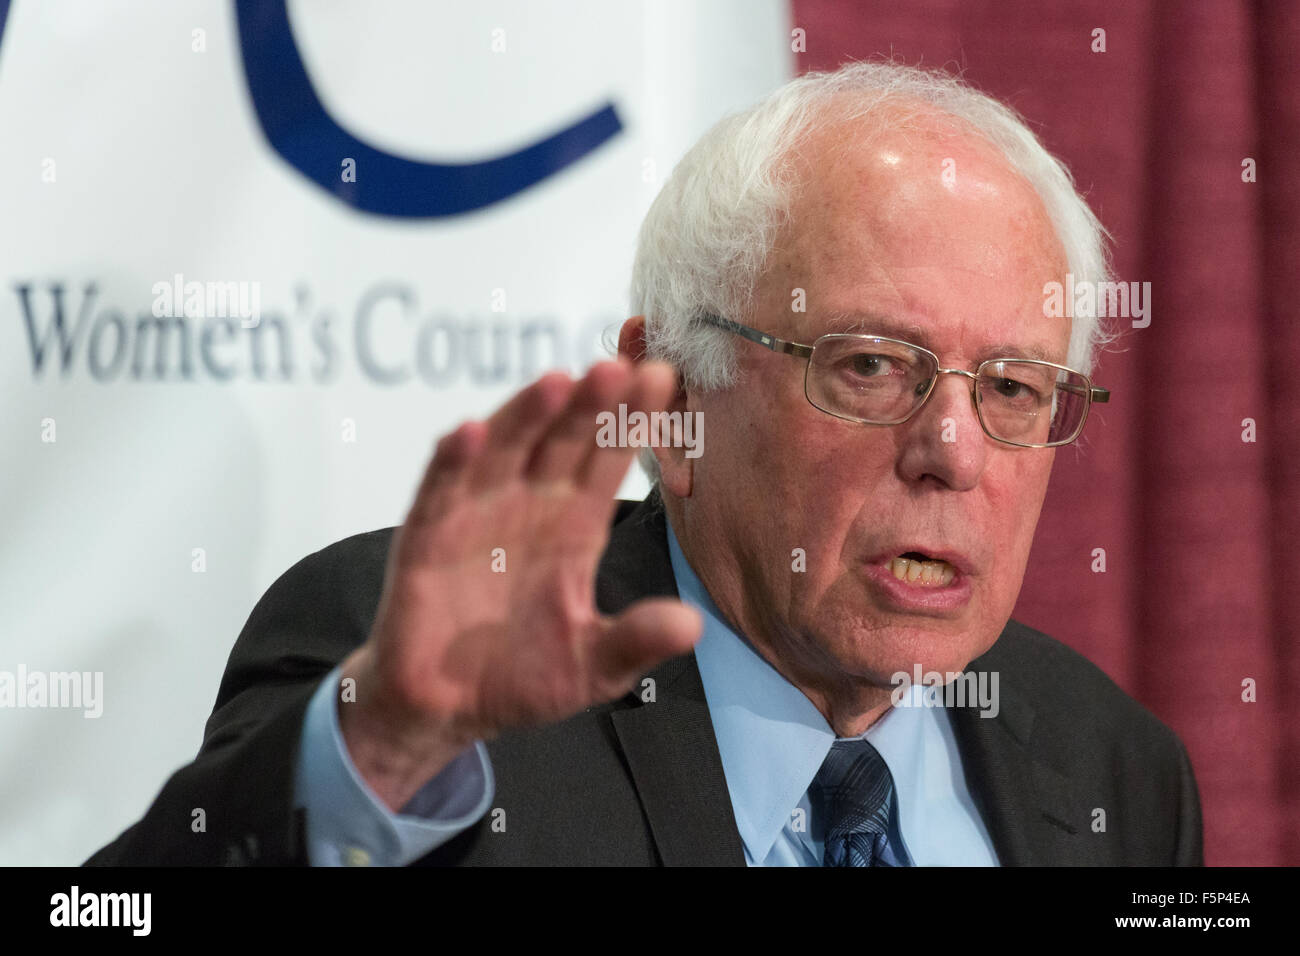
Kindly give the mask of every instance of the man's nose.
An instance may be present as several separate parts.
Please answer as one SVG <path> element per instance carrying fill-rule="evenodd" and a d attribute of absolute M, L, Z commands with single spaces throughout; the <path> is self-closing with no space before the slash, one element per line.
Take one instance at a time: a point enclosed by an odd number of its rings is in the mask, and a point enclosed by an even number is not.
<path fill-rule="evenodd" d="M 973 403 L 972 380 L 962 375 L 941 374 L 927 402 L 908 422 L 896 427 L 905 430 L 900 449 L 899 466 L 902 477 L 909 482 L 918 482 L 929 476 L 954 490 L 969 490 L 977 484 L 986 465 L 992 441 L 982 429 Z"/>

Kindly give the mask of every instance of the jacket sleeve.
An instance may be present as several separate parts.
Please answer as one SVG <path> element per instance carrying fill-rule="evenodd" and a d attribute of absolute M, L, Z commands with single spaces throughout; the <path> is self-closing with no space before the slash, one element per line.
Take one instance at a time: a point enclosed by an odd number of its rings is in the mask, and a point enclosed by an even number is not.
<path fill-rule="evenodd" d="M 85 865 L 307 865 L 304 815 L 294 809 L 295 772 L 306 709 L 316 687 L 335 666 L 366 638 L 377 607 L 392 528 L 347 538 L 299 561 L 274 583 L 255 606 L 231 652 L 198 756 L 171 776 L 140 820 L 87 860 Z"/>

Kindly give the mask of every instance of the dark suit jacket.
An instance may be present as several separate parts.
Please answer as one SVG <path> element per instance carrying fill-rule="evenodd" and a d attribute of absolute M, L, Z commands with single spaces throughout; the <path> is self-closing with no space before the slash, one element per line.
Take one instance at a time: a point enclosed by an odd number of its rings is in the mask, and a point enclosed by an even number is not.
<path fill-rule="evenodd" d="M 1177 736 L 1085 659 L 1044 634 L 1010 620 L 994 647 L 969 669 L 999 671 L 1000 713 L 991 719 L 974 709 L 952 708 L 953 723 L 970 789 L 1003 865 L 1198 865 L 1203 861 L 1199 797 L 1187 754 Z M 366 638 L 376 612 L 392 528 L 346 538 L 296 563 L 259 600 L 232 650 L 199 755 L 169 779 L 143 818 L 91 858 L 87 864 L 306 864 L 302 813 L 292 807 L 294 773 L 305 708 L 320 679 Z M 548 727 L 506 734 L 487 745 L 496 778 L 495 808 L 504 810 L 504 831 L 493 831 L 494 812 L 418 864 L 744 864 L 744 857 L 694 653 L 668 661 L 655 670 L 656 701 L 644 704 L 637 692 Z M 645 596 L 676 595 L 661 504 L 621 503 L 596 579 L 597 605 L 610 614 Z M 206 833 L 191 828 L 195 808 L 206 810 Z M 1104 811 L 1104 831 L 1093 832 L 1097 809 Z"/>

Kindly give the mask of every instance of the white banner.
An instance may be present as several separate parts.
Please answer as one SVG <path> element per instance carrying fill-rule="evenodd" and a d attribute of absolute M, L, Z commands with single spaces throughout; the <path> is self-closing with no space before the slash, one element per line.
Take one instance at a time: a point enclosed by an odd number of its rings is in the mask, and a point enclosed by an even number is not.
<path fill-rule="evenodd" d="M 296 560 L 342 537 L 400 522 L 435 439 L 465 417 L 482 416 L 546 367 L 580 370 L 606 354 L 601 342 L 627 315 L 626 293 L 638 222 L 684 149 L 726 112 L 750 103 L 793 73 L 784 0 L 463 3 L 357 2 L 0 0 L 0 257 L 0 366 L 3 370 L 0 584 L 0 864 L 76 864 L 142 814 L 168 775 L 195 755 L 229 649 L 260 594 Z M 628 497 L 645 492 L 639 474 L 624 486 Z"/>

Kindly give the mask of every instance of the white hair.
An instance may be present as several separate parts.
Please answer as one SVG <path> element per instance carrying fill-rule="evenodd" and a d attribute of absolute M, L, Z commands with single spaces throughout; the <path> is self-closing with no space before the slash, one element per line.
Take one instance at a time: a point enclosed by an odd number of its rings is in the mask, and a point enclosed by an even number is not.
<path fill-rule="evenodd" d="M 950 74 L 881 61 L 849 63 L 832 72 L 808 73 L 790 81 L 747 110 L 725 117 L 707 132 L 678 163 L 649 210 L 640 229 L 630 288 L 631 314 L 645 315 L 647 355 L 672 363 L 689 387 L 705 390 L 726 387 L 734 383 L 736 336 L 696 321 L 701 314 L 712 313 L 750 324 L 754 289 L 781 227 L 788 221 L 792 199 L 798 186 L 794 152 L 810 131 L 832 119 L 885 126 L 906 123 L 911 113 L 937 111 L 963 124 L 994 147 L 1039 195 L 1076 281 L 1103 282 L 1111 277 L 1106 230 L 1077 191 L 1070 171 L 1047 151 L 1015 111 Z M 1094 315 L 1079 315 L 1075 309 L 1066 364 L 1090 375 L 1098 350 L 1113 337 Z M 655 477 L 654 457 L 647 449 L 641 460 Z"/>

